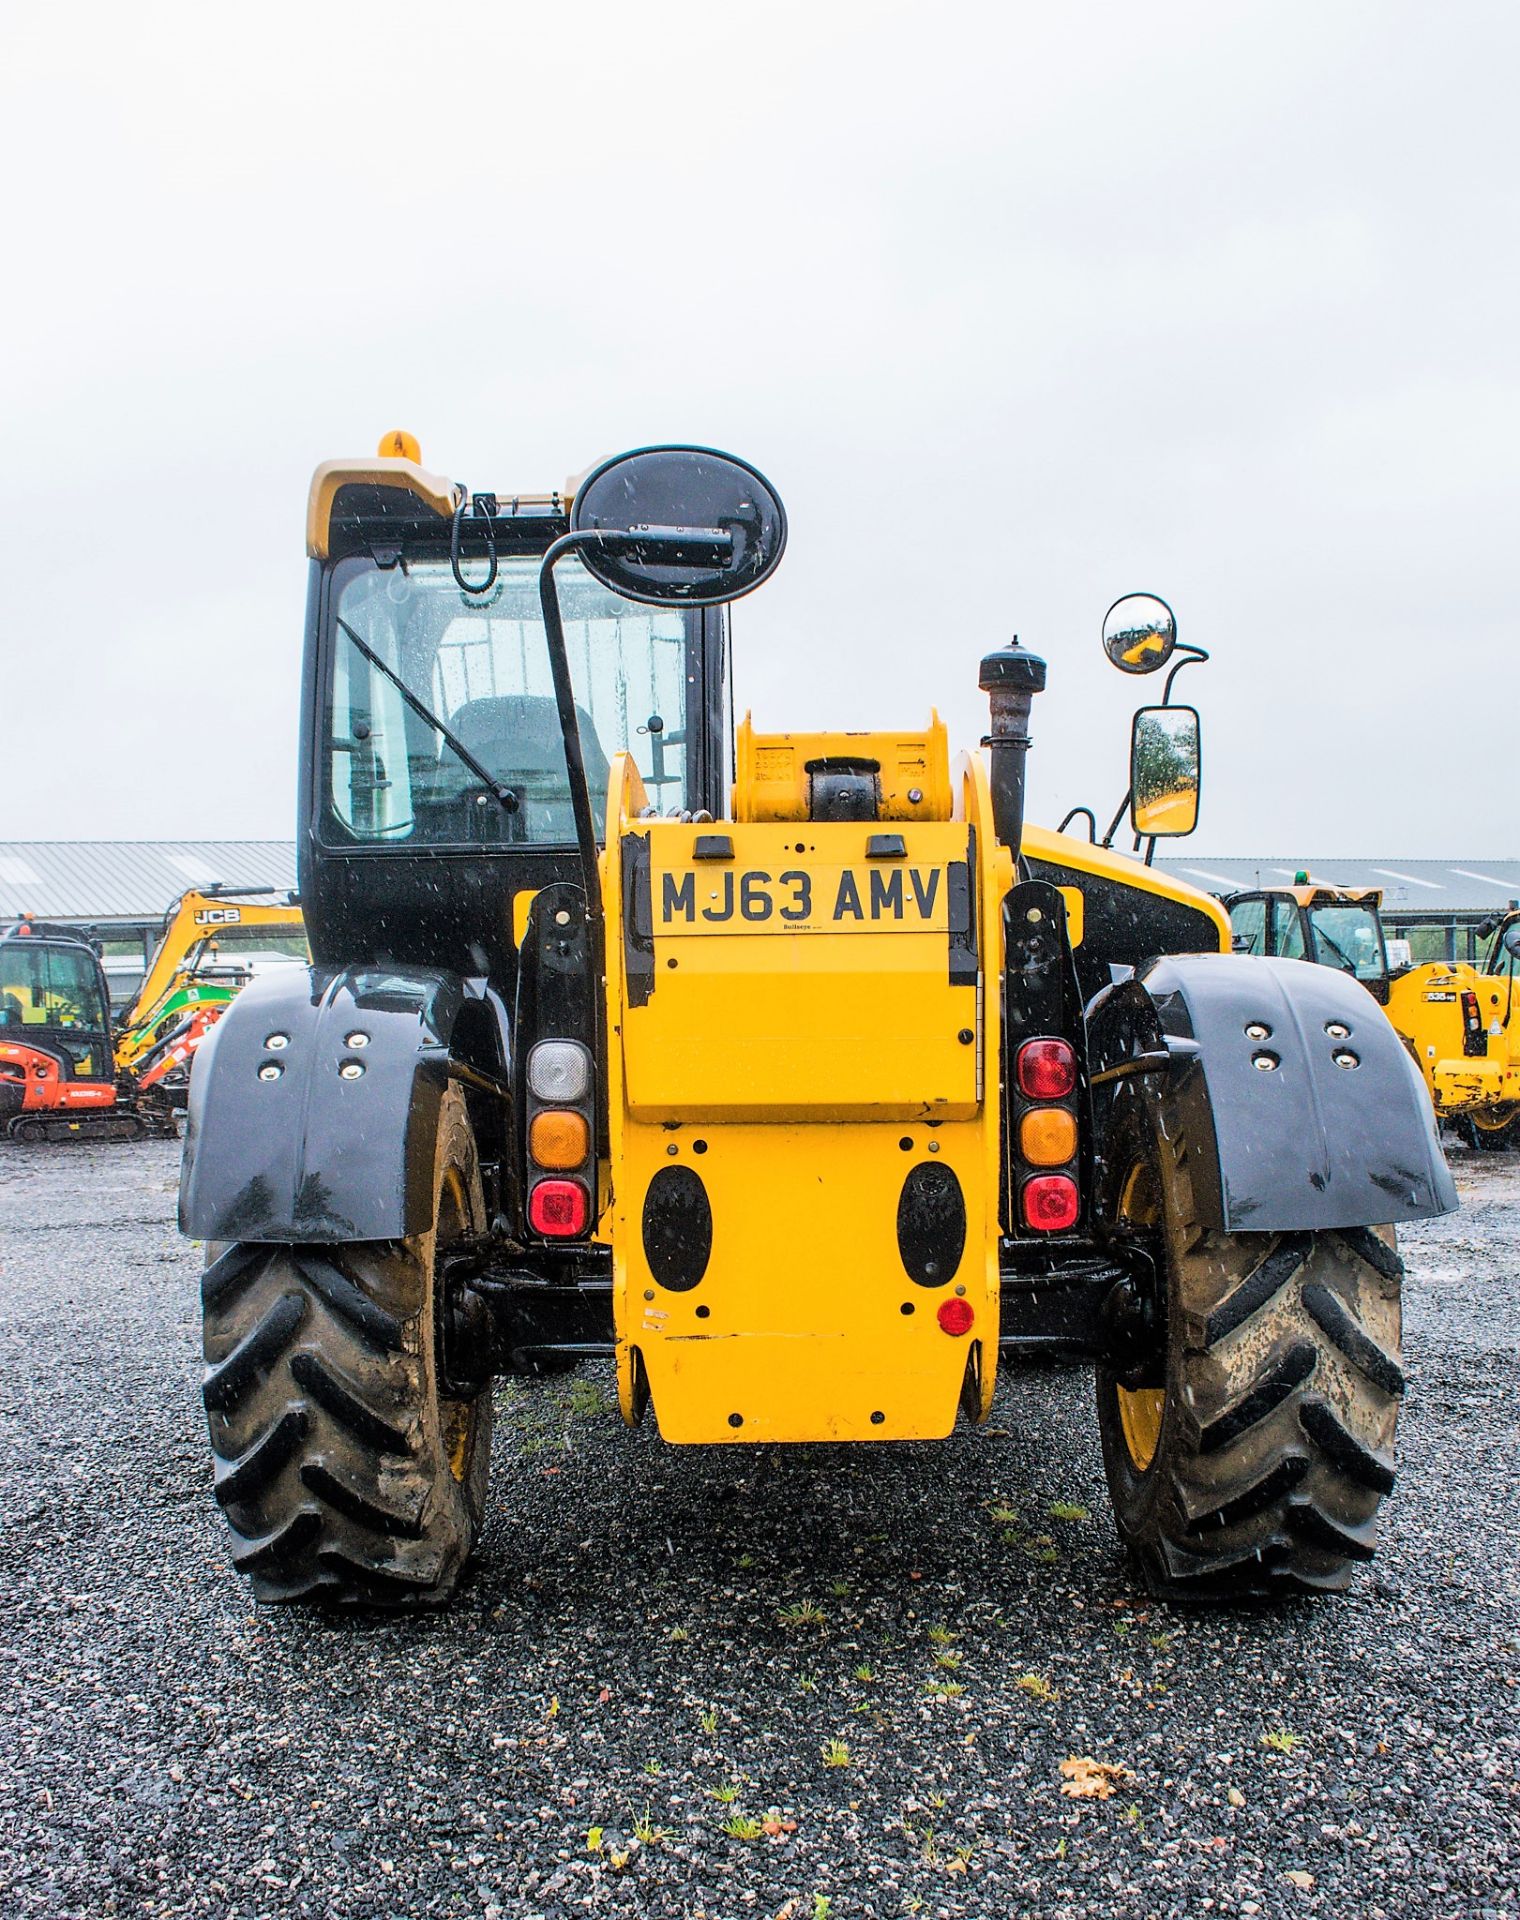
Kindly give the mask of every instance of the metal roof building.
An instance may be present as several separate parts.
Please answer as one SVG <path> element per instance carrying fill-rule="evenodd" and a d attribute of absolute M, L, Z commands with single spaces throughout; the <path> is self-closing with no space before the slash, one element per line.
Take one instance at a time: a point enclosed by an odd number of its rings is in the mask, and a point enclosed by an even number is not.
<path fill-rule="evenodd" d="M 285 892 L 296 886 L 295 848 L 289 841 L 0 841 L 0 919 L 13 919 L 26 912 L 38 918 L 93 925 L 101 930 L 159 925 L 169 904 L 187 889 L 220 883 L 227 888 L 272 888 Z"/>
<path fill-rule="evenodd" d="M 1393 917 L 1491 913 L 1520 899 L 1520 860 L 1466 861 L 1314 857 L 1296 860 L 1284 857 L 1206 858 L 1179 854 L 1156 860 L 1155 865 L 1194 886 L 1216 893 L 1273 887 L 1292 882 L 1296 874 L 1306 870 L 1313 880 L 1348 887 L 1382 889 L 1384 912 Z"/>

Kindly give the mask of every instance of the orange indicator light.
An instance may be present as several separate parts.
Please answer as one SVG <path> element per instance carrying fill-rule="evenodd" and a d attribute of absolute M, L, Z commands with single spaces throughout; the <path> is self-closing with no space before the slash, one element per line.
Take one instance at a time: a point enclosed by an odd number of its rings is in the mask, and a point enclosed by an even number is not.
<path fill-rule="evenodd" d="M 529 1150 L 535 1164 L 546 1169 L 567 1169 L 581 1166 L 588 1156 L 589 1134 L 586 1119 L 578 1112 L 551 1109 L 538 1112 L 532 1119 L 529 1132 Z"/>
<path fill-rule="evenodd" d="M 1034 1108 L 1024 1113 L 1019 1126 L 1019 1147 L 1021 1156 L 1026 1163 L 1038 1167 L 1061 1167 L 1073 1158 L 1077 1147 L 1077 1128 L 1074 1116 L 1064 1108 Z"/>

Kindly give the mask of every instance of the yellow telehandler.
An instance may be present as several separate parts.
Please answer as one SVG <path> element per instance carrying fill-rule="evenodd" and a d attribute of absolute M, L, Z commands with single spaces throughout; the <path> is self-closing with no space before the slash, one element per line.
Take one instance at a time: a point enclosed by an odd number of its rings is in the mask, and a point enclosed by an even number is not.
<path fill-rule="evenodd" d="M 473 1548 L 488 1491 L 493 1383 L 601 1356 L 614 1364 L 621 1415 L 683 1445 L 928 1442 L 986 1418 L 1001 1376 L 1031 1354 L 1080 1356 L 1096 1369 L 1096 1416 L 1119 1534 L 1151 1588 L 1201 1597 L 1339 1589 L 1374 1551 L 1400 1399 L 1400 1264 L 1386 1229 L 1456 1205 L 1419 1075 L 1362 987 L 1325 969 L 1233 957 L 1218 903 L 1089 838 L 1025 826 L 1024 767 L 1045 661 L 1015 642 L 980 654 L 991 718 L 984 752 L 953 757 L 938 719 L 871 733 L 730 729 L 727 606 L 770 575 L 787 538 L 780 499 L 748 463 L 696 446 L 653 447 L 606 462 L 562 494 L 475 494 L 424 468 L 409 436 L 391 435 L 374 458 L 326 462 L 313 479 L 298 860 L 313 965 L 256 978 L 209 1034 L 191 1085 L 180 1224 L 204 1242 L 204 1406 L 233 1560 L 264 1600 L 405 1608 L 446 1598 Z M 1109 609 L 1103 644 L 1123 672 L 1171 667 L 1162 701 L 1135 715 L 1127 811 L 1138 840 L 1192 829 L 1199 799 L 1198 713 L 1169 699 L 1185 650 L 1165 602 L 1129 595 Z M 861 568 L 876 528 L 954 545 L 1003 536 L 972 512 L 962 528 L 879 496 L 835 536 Z"/>

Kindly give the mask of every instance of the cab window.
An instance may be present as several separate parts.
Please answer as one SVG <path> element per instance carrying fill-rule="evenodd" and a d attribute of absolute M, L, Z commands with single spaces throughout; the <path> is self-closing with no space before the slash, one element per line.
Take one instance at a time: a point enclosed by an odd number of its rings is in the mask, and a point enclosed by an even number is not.
<path fill-rule="evenodd" d="M 1237 902 L 1230 909 L 1232 932 L 1232 947 L 1235 952 L 1260 956 L 1266 952 L 1266 905 L 1261 898 L 1252 898 Z"/>
<path fill-rule="evenodd" d="M 53 947 L 36 938 L 19 937 L 0 941 L 0 1028 L 44 1028 L 104 1033 L 109 1027 L 93 957 L 76 949 Z"/>
<path fill-rule="evenodd" d="M 1296 901 L 1279 899 L 1272 902 L 1272 950 L 1279 957 L 1305 959 L 1305 943 L 1299 910 Z"/>
<path fill-rule="evenodd" d="M 495 587 L 480 597 L 461 592 L 448 561 L 342 562 L 332 578 L 332 667 L 326 713 L 326 762 L 330 810 L 348 837 L 390 845 L 500 842 L 558 845 L 574 843 L 574 818 L 540 603 L 538 558 L 503 558 Z M 694 614 L 626 601 L 604 588 L 571 558 L 556 569 L 585 766 L 596 816 L 602 813 L 613 754 L 631 751 L 653 804 L 662 812 L 687 805 L 686 704 Z M 473 762 L 513 796 L 509 809 L 493 796 Z"/>
<path fill-rule="evenodd" d="M 1387 970 L 1382 940 L 1377 919 L 1366 907 L 1351 905 L 1322 905 L 1311 910 L 1310 916 L 1317 962 L 1346 972 L 1365 982 L 1384 979 Z"/>

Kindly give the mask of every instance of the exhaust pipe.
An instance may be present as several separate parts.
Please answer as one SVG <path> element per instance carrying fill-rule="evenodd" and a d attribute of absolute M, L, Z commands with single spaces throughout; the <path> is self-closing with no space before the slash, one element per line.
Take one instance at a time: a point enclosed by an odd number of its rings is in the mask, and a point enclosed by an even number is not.
<path fill-rule="evenodd" d="M 1016 635 L 1010 645 L 983 657 L 978 685 L 990 697 L 991 733 L 980 743 L 989 748 L 989 775 L 995 832 L 1017 863 L 1021 847 L 1024 815 L 1025 765 L 1030 742 L 1028 727 L 1033 695 L 1046 687 L 1046 661 L 1019 646 Z"/>

